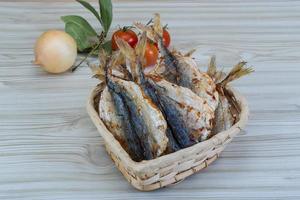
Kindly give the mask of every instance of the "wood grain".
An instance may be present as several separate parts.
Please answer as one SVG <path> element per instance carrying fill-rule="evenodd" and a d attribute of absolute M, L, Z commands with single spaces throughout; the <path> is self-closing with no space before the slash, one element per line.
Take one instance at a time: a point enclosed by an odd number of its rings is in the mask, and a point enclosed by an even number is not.
<path fill-rule="evenodd" d="M 241 59 L 247 60 L 249 64 L 255 66 L 256 73 L 235 83 L 236 87 L 248 98 L 251 112 L 250 120 L 244 134 L 239 136 L 227 147 L 219 160 L 200 173 L 175 186 L 157 191 L 146 193 L 139 192 L 132 188 L 117 170 L 104 151 L 103 142 L 89 118 L 85 109 L 86 98 L 97 81 L 90 78 L 90 71 L 85 66 L 73 74 L 51 75 L 47 74 L 38 67 L 31 64 L 34 56 L 32 50 L 35 39 L 46 29 L 64 29 L 59 16 L 69 14 L 85 15 L 96 28 L 98 22 L 74 1 L 24 1 L 14 2 L 1 0 L 0 5 L 0 170 L 0 199 L 49 199 L 53 200 L 106 199 L 180 199 L 184 198 L 195 199 L 264 199 L 300 199 L 300 67 L 300 1 L 267 0 L 257 1 L 228 0 L 146 1 L 114 1 L 115 15 L 113 26 L 129 24 L 136 20 L 146 21 L 155 12 L 160 12 L 165 23 L 168 23 L 173 37 L 173 44 L 185 51 L 194 48 L 198 49 L 194 56 L 200 66 L 205 66 L 210 55 L 216 54 L 218 64 L 226 69 Z"/>

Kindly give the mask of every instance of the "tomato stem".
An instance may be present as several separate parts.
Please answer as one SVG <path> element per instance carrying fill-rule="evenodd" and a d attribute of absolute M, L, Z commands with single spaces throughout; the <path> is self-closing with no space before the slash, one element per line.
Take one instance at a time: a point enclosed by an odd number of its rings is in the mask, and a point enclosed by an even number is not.
<path fill-rule="evenodd" d="M 125 27 L 119 29 L 122 29 L 123 32 L 125 32 L 130 29 L 134 29 L 136 27 L 132 26 L 123 26 Z"/>
<path fill-rule="evenodd" d="M 152 45 L 156 44 L 155 43 L 153 40 L 149 39 L 148 38 L 148 43 Z"/>

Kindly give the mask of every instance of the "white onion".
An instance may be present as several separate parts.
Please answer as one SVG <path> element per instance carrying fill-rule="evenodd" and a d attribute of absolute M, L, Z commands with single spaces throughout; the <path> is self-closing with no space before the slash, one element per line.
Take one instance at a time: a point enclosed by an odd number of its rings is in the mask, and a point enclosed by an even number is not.
<path fill-rule="evenodd" d="M 77 54 L 77 46 L 75 40 L 68 34 L 62 31 L 54 30 L 49 30 L 41 35 L 38 39 L 35 45 L 35 59 L 34 63 L 39 65 L 43 67 L 47 71 L 51 73 L 61 73 L 66 71 L 72 67 L 75 62 Z"/>

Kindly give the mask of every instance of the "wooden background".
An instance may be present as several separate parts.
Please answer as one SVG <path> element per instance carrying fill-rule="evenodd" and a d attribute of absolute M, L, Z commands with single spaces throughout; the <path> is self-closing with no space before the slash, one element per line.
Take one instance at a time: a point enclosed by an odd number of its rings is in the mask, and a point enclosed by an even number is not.
<path fill-rule="evenodd" d="M 11 2 L 0 1 L 0 199 L 94 200 L 99 199 L 201 199 L 228 199 L 232 200 L 245 199 L 300 199 L 300 43 L 300 1 L 264 0 L 243 1 L 239 0 L 136 1 L 114 1 L 114 28 L 118 25 L 129 25 L 136 20 L 147 21 L 154 12 L 160 12 L 165 23 L 168 23 L 173 37 L 173 44 L 184 51 L 193 48 L 198 48 L 195 57 L 200 66 L 205 66 L 210 55 L 216 54 L 218 64 L 226 69 L 241 59 L 247 60 L 249 64 L 255 66 L 256 73 L 235 83 L 236 87 L 248 98 L 251 111 L 250 121 L 244 134 L 237 137 L 226 149 L 220 158 L 208 168 L 175 186 L 157 191 L 145 193 L 136 191 L 124 179 L 104 151 L 103 142 L 89 118 L 85 109 L 86 98 L 97 81 L 90 78 L 91 74 L 88 68 L 84 67 L 72 74 L 52 75 L 46 73 L 38 67 L 31 64 L 34 56 L 32 48 L 37 37 L 46 29 L 63 29 L 63 22 L 58 18 L 62 15 L 72 14 L 85 15 L 93 25 L 99 27 L 95 19 L 90 15 L 77 3 L 73 1 L 60 2 L 52 1 Z"/>

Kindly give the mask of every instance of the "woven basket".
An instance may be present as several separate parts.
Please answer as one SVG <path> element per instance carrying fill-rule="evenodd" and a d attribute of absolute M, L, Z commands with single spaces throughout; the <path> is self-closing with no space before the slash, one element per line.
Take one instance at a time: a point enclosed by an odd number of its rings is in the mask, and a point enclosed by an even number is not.
<path fill-rule="evenodd" d="M 133 161 L 119 143 L 109 131 L 101 120 L 98 113 L 99 95 L 104 88 L 104 84 L 100 84 L 92 91 L 87 104 L 87 110 L 91 118 L 104 140 L 106 149 L 108 153 L 118 168 L 128 181 L 136 188 L 143 191 L 149 191 L 164 187 L 178 182 L 206 167 L 219 157 L 220 154 L 228 143 L 231 142 L 232 138 L 244 127 L 248 119 L 248 108 L 246 100 L 237 92 L 231 88 L 228 89 L 232 92 L 241 108 L 241 112 L 239 117 L 239 121 L 227 130 L 217 134 L 208 140 L 198 143 L 192 146 L 167 155 L 162 156 L 152 160 L 137 162 Z"/>

